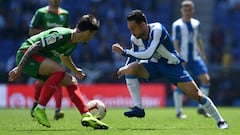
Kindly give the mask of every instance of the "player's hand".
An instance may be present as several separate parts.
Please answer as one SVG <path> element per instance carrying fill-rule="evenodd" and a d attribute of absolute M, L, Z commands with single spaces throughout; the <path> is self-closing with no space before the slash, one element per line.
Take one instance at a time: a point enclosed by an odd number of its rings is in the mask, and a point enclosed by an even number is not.
<path fill-rule="evenodd" d="M 118 43 L 116 43 L 112 45 L 112 52 L 116 52 L 121 55 L 122 55 L 123 51 L 123 50 L 122 46 Z"/>
<path fill-rule="evenodd" d="M 19 79 L 20 75 L 21 77 L 21 72 L 18 67 L 13 68 L 10 72 L 9 70 L 8 76 L 8 80 L 11 82 L 15 81 L 15 80 Z"/>
<path fill-rule="evenodd" d="M 85 73 L 83 73 L 82 69 L 78 68 L 77 67 L 77 71 L 74 73 L 76 77 L 77 78 L 82 80 L 86 77 Z"/>
<path fill-rule="evenodd" d="M 124 75 L 126 74 L 127 70 L 127 66 L 123 66 L 125 67 L 121 67 L 118 71 L 117 73 L 118 77 L 119 78 L 120 78 Z"/>

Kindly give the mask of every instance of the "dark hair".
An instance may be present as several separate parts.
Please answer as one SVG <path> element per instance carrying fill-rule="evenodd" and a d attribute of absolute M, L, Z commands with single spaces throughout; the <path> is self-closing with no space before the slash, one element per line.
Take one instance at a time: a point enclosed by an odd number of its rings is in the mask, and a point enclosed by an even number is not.
<path fill-rule="evenodd" d="M 147 19 L 144 13 L 140 10 L 134 10 L 128 14 L 127 19 L 129 21 L 134 21 L 138 24 L 143 22 L 147 23 Z"/>
<path fill-rule="evenodd" d="M 77 26 L 76 26 L 79 32 L 80 31 L 84 31 L 88 30 L 93 31 L 97 31 L 99 29 L 100 25 L 100 21 L 99 20 L 98 21 L 96 17 L 90 14 L 85 14 L 87 15 L 83 15 L 78 22 Z"/>

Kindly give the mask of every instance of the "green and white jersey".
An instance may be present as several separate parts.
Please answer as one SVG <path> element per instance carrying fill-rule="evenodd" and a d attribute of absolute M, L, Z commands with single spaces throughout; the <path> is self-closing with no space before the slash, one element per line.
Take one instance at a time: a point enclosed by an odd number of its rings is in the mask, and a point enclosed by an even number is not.
<path fill-rule="evenodd" d="M 35 28 L 39 29 L 46 30 L 50 28 L 59 27 L 68 27 L 69 24 L 68 23 L 69 16 L 68 15 L 68 11 L 64 9 L 60 8 L 59 8 L 57 13 L 50 12 L 48 5 L 37 10 L 30 23 L 30 28 Z"/>
<path fill-rule="evenodd" d="M 70 56 L 72 53 L 76 48 L 76 43 L 72 43 L 72 36 L 73 30 L 68 28 L 60 27 L 56 27 L 42 32 L 29 38 L 23 43 L 19 49 L 20 50 L 18 51 L 25 50 L 31 46 L 33 44 L 39 41 L 41 42 L 43 48 L 39 51 L 39 55 L 40 54 L 47 57 L 58 57 L 63 55 L 66 56 Z"/>

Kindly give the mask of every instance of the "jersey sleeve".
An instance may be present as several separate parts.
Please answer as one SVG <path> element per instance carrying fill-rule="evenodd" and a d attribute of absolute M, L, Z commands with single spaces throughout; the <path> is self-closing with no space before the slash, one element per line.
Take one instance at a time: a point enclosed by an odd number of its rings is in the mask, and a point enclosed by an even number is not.
<path fill-rule="evenodd" d="M 45 50 L 47 52 L 51 50 L 51 52 L 55 55 L 70 56 L 77 46 L 72 43 L 71 42 L 71 32 L 60 31 L 56 30 L 58 28 L 54 28 L 49 30 L 48 30 L 50 34 L 46 33 L 46 34 L 40 37 L 40 41 L 43 48 L 43 50 Z M 46 30 L 45 32 L 47 32 Z"/>
<path fill-rule="evenodd" d="M 126 65 L 130 64 L 131 63 L 136 60 L 134 57 L 127 57 L 125 64 Z M 132 39 L 132 34 L 130 38 L 131 44 L 131 50 L 135 51 L 134 50 L 134 45 Z"/>
<path fill-rule="evenodd" d="M 62 34 L 57 31 L 51 31 L 50 34 L 46 34 L 41 37 L 40 40 L 40 41 L 42 45 L 42 47 L 46 47 L 55 45 L 59 47 L 59 45 L 64 44 L 70 40 L 71 39 L 71 35 L 69 34 Z"/>
<path fill-rule="evenodd" d="M 36 28 L 40 29 L 43 24 L 42 23 L 42 15 L 40 11 L 38 10 L 37 10 L 31 20 L 29 27 L 32 28 Z"/>

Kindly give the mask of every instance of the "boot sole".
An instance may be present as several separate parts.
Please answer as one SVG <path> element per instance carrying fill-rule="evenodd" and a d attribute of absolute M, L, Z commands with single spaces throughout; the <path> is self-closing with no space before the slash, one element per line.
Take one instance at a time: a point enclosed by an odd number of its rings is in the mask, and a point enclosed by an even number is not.
<path fill-rule="evenodd" d="M 108 126 L 96 124 L 96 126 L 92 128 L 97 129 L 104 129 L 104 130 L 108 129 Z M 83 121 L 81 122 L 83 126 L 88 127 L 90 126 L 90 123 L 87 121 Z M 94 122 L 95 122 L 95 121 L 94 120 Z M 92 127 L 92 126 L 91 125 L 91 127 Z"/>

